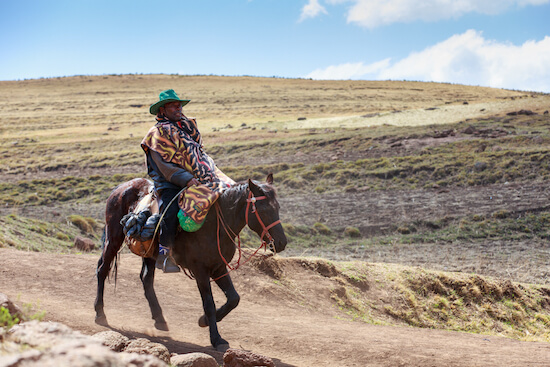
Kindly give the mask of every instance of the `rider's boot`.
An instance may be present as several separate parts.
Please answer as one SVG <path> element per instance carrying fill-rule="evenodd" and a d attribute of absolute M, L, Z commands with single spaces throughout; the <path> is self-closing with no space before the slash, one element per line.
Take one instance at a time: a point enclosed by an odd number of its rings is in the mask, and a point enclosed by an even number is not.
<path fill-rule="evenodd" d="M 163 222 L 161 226 L 161 232 L 159 238 L 160 245 L 159 246 L 159 254 L 156 261 L 156 267 L 163 270 L 163 272 L 168 273 L 173 273 L 181 271 L 180 267 L 176 264 L 170 253 L 171 250 L 174 246 L 178 222 L 177 215 L 174 222 L 173 218 L 164 218 Z"/>
<path fill-rule="evenodd" d="M 170 255 L 170 248 L 159 244 L 159 255 L 156 261 L 156 267 L 163 270 L 164 273 L 175 273 L 181 271 L 179 267 Z"/>

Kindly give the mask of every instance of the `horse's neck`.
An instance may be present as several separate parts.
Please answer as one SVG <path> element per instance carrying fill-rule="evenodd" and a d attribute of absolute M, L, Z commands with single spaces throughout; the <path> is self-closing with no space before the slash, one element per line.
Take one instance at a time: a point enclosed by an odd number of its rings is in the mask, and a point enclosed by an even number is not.
<path fill-rule="evenodd" d="M 227 195 L 223 195 L 219 200 L 219 203 L 222 214 L 227 226 L 237 235 L 239 234 L 241 230 L 245 227 L 246 223 L 245 213 L 246 209 L 246 203 L 248 190 L 240 189 L 241 190 L 234 189 L 233 192 L 228 192 Z"/>

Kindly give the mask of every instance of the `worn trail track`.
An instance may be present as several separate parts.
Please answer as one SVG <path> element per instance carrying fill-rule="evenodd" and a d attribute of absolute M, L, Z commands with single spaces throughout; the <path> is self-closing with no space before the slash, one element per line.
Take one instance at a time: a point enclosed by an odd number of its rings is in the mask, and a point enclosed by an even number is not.
<path fill-rule="evenodd" d="M 228 340 L 232 347 L 250 350 L 273 358 L 277 366 L 548 366 L 550 362 L 550 343 L 524 342 L 500 337 L 404 327 L 376 326 L 357 321 L 349 321 L 337 310 L 330 298 L 316 292 L 316 280 L 304 268 L 291 276 L 310 283 L 312 291 L 304 297 L 319 297 L 314 308 L 305 306 L 287 294 L 270 277 L 251 266 L 245 266 L 232 275 L 242 298 L 240 305 L 219 325 L 222 336 Z M 38 304 L 40 309 L 46 311 L 46 320 L 61 322 L 86 334 L 92 334 L 107 329 L 94 323 L 93 303 L 96 289 L 95 270 L 98 255 L 67 255 L 25 252 L 3 248 L 0 251 L 0 290 L 19 304 L 28 303 Z M 141 259 L 131 254 L 122 254 L 119 267 L 116 291 L 113 280 L 106 287 L 105 298 L 106 312 L 111 328 L 131 337 L 146 337 L 166 345 L 172 353 L 203 352 L 212 355 L 221 363 L 222 355 L 210 347 L 207 329 L 198 327 L 197 321 L 202 312 L 200 298 L 194 282 L 181 274 L 157 274 L 156 290 L 171 331 L 164 334 L 155 330 L 139 278 Z M 214 294 L 219 303 L 224 299 L 220 291 Z"/>

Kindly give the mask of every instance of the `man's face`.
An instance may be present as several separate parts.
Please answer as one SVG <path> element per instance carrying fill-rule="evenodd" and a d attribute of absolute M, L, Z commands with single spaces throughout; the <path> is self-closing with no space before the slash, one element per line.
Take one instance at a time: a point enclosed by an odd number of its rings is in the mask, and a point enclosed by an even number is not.
<path fill-rule="evenodd" d="M 181 102 L 177 102 L 172 102 L 166 103 L 163 108 L 162 106 L 160 109 L 161 111 L 168 120 L 175 122 L 181 120 L 183 116 L 182 110 L 182 106 Z"/>

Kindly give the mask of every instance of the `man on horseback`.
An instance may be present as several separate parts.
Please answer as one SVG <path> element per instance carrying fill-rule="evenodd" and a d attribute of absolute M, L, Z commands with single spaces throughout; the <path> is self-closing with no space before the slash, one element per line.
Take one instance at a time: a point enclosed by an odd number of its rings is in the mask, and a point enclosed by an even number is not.
<path fill-rule="evenodd" d="M 151 128 L 140 144 L 147 155 L 148 174 L 154 182 L 154 186 L 159 195 L 159 209 L 164 215 L 159 238 L 160 244 L 160 251 L 156 267 L 162 268 L 166 272 L 179 272 L 179 268 L 170 257 L 166 256 L 168 251 L 173 248 L 178 229 L 178 223 L 186 232 L 192 232 L 197 230 L 201 227 L 208 210 L 225 189 L 229 188 L 235 182 L 221 172 L 204 150 L 201 135 L 197 127 L 196 120 L 186 117 L 182 111 L 182 107 L 191 101 L 180 99 L 173 89 L 163 91 L 159 95 L 159 101 L 150 106 L 150 113 L 156 116 L 157 123 Z M 175 198 L 182 188 L 186 188 L 185 195 Z"/>

